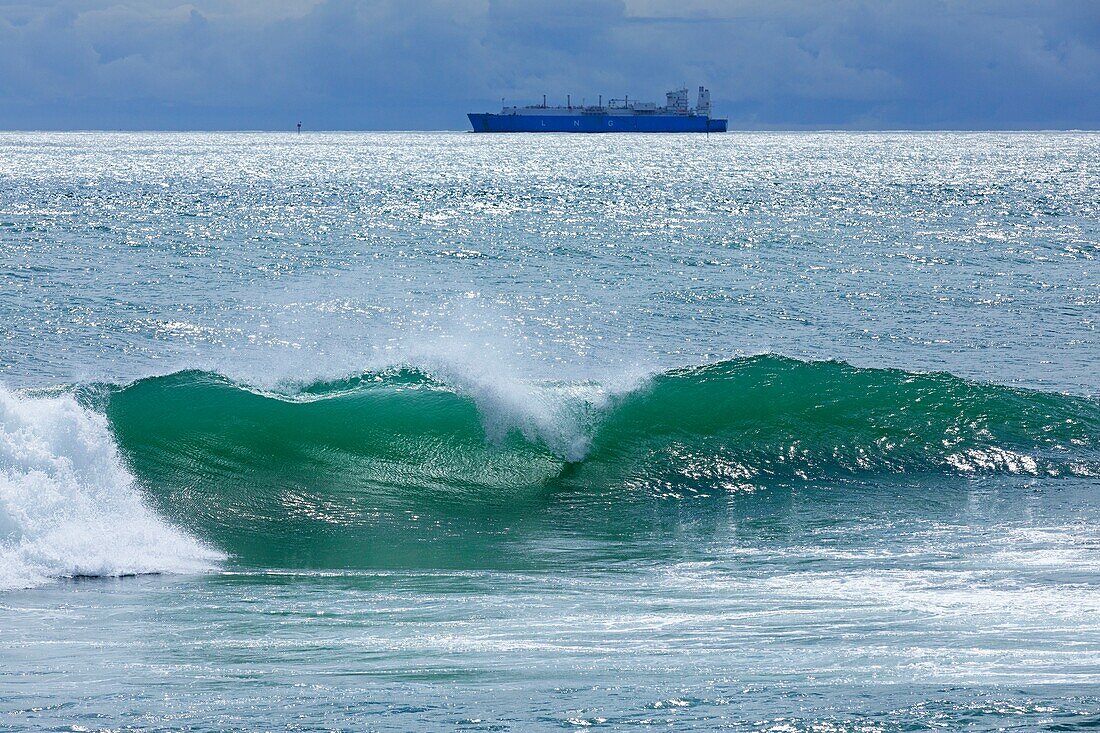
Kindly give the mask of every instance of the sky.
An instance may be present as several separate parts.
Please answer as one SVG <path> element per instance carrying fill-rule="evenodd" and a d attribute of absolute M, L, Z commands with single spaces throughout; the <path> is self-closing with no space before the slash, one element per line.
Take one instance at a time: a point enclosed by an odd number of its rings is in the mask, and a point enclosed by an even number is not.
<path fill-rule="evenodd" d="M 465 129 L 467 111 L 497 111 L 503 98 L 512 103 L 573 100 L 595 102 L 599 95 L 661 101 L 669 88 L 704 84 L 712 90 L 715 111 L 737 129 L 1100 129 L 1100 0 L 343 0 L 49 0 L 0 2 L 0 129 L 288 129 L 300 120 L 306 129 Z"/>

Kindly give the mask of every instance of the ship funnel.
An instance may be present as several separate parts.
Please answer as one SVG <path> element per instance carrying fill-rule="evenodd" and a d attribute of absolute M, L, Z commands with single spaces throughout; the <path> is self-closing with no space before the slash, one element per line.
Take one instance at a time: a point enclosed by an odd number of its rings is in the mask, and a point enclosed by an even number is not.
<path fill-rule="evenodd" d="M 711 107 L 710 94 L 709 90 L 702 86 L 699 86 L 698 91 L 698 99 L 696 107 L 696 114 L 709 117 L 711 113 Z"/>

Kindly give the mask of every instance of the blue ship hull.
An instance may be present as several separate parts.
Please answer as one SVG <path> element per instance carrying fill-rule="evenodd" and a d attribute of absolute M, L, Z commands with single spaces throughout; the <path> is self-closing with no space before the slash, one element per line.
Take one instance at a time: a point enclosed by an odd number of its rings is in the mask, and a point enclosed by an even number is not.
<path fill-rule="evenodd" d="M 695 115 L 615 115 L 593 114 L 561 115 L 529 115 L 478 113 L 468 113 L 474 132 L 560 132 L 583 133 L 624 132 L 685 133 L 727 132 L 727 120 Z"/>

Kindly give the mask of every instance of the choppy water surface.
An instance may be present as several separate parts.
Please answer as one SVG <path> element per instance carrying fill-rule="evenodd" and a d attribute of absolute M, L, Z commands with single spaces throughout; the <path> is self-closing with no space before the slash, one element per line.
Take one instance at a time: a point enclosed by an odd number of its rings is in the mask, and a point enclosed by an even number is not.
<path fill-rule="evenodd" d="M 477 136 L 461 134 L 34 134 L 0 134 L 0 730 L 525 730 L 666 728 L 797 731 L 1072 730 L 1100 726 L 1100 158 L 1100 134 L 788 134 L 692 136 Z"/>

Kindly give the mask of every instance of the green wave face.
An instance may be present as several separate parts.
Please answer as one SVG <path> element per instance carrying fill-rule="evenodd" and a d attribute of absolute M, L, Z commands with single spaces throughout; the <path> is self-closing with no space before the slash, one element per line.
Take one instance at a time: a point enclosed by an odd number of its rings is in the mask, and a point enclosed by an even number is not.
<path fill-rule="evenodd" d="M 973 474 L 993 472 L 1053 475 L 1072 473 L 1092 474 L 1096 467 L 1095 442 L 1100 426 L 1100 405 L 1091 400 L 969 382 L 944 373 L 914 374 L 898 370 L 862 369 L 838 362 L 805 362 L 766 355 L 658 375 L 648 388 L 623 396 L 601 424 L 591 461 L 627 473 L 632 481 L 648 485 L 663 479 L 669 489 L 749 488 L 774 479 L 810 479 L 871 474 Z"/>
<path fill-rule="evenodd" d="M 122 451 L 163 512 L 221 548 L 248 561 L 275 566 L 375 566 L 462 565 L 475 561 L 475 543 L 463 547 L 459 525 L 484 523 L 530 502 L 565 463 L 548 450 L 513 433 L 496 443 L 487 440 L 475 403 L 418 374 L 405 372 L 365 377 L 340 384 L 312 386 L 295 400 L 252 392 L 216 375 L 191 372 L 140 381 L 110 396 L 108 415 Z"/>
<path fill-rule="evenodd" d="M 589 446 L 583 457 L 552 448 L 523 414 L 515 414 L 511 430 L 490 426 L 477 401 L 416 371 L 393 371 L 307 387 L 291 397 L 257 393 L 211 373 L 189 372 L 144 380 L 111 393 L 106 410 L 123 453 L 161 511 L 245 562 L 283 567 L 460 567 L 507 562 L 510 543 L 535 525 L 568 514 L 572 526 L 629 524 L 630 508 L 690 495 L 724 496 L 806 481 L 844 481 L 889 475 L 947 477 L 991 473 L 1096 476 L 1100 405 L 1092 400 L 971 383 L 945 374 L 914 374 L 763 356 L 665 373 L 629 393 L 559 411 L 568 418 L 549 434 L 576 432 L 571 444 Z"/>

